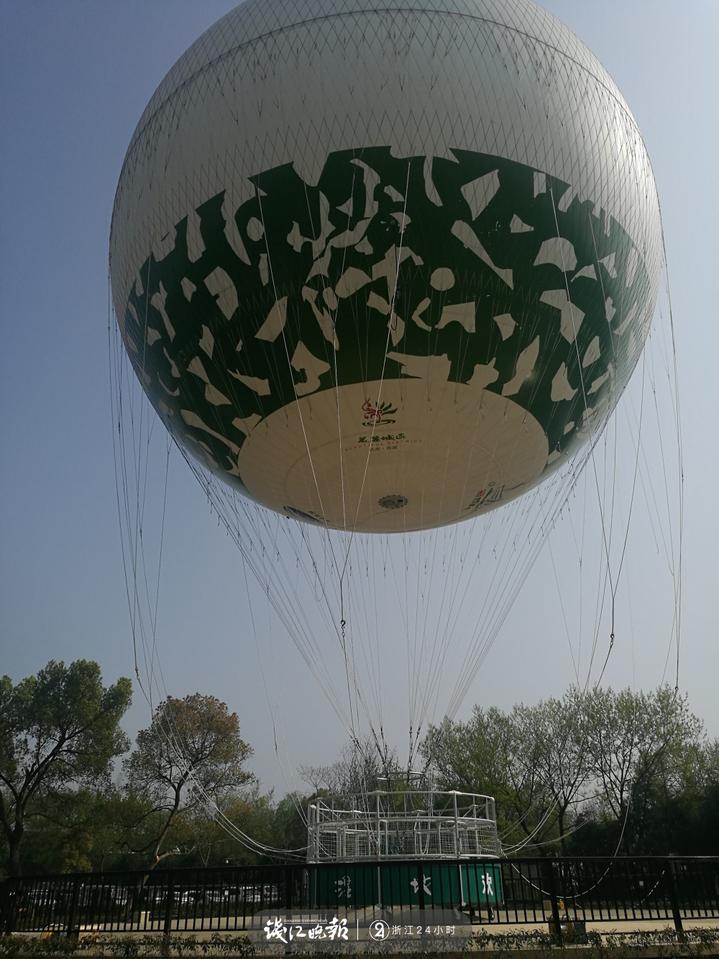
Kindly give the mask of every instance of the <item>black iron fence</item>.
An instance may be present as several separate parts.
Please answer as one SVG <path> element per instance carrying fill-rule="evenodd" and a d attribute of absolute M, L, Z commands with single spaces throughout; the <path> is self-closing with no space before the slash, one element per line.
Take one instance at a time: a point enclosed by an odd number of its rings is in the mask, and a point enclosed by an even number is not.
<path fill-rule="evenodd" d="M 719 920 L 719 857 L 563 858 L 458 861 L 432 860 L 369 863 L 299 864 L 103 873 L 7 879 L 0 882 L 0 927 L 5 933 L 54 931 L 73 935 L 83 932 L 225 932 L 279 928 L 286 922 L 319 929 L 323 926 L 368 927 L 379 919 L 387 923 L 406 921 L 468 923 L 487 925 L 546 924 L 561 939 L 562 930 L 581 928 L 588 922 L 665 921 L 681 932 L 684 920 Z"/>

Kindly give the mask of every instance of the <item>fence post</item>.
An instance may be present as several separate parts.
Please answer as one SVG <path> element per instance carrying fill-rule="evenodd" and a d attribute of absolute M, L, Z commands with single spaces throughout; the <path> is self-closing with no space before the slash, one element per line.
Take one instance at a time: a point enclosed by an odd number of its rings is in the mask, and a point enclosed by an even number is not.
<path fill-rule="evenodd" d="M 552 920 L 553 934 L 557 945 L 563 945 L 563 937 L 561 924 L 556 876 L 555 870 L 557 866 L 556 861 L 550 860 L 548 863 L 548 870 L 549 888 L 552 916 Z"/>
<path fill-rule="evenodd" d="M 171 935 L 174 900 L 174 884 L 171 872 L 168 877 L 168 883 L 166 892 L 167 898 L 165 912 L 162 947 L 162 955 L 167 956 L 169 953 L 170 933 Z"/>
<path fill-rule="evenodd" d="M 285 875 L 285 906 L 288 912 L 291 912 L 293 905 L 293 885 L 292 866 L 286 866 L 284 871 Z"/>
<path fill-rule="evenodd" d="M 80 923 L 77 921 L 77 930 L 75 927 L 77 910 L 79 895 L 80 882 L 79 877 L 75 877 L 73 882 L 69 910 L 68 914 L 66 934 L 69 938 L 74 936 L 79 938 L 80 927 Z"/>
<path fill-rule="evenodd" d="M 677 879 L 675 871 L 674 861 L 670 858 L 668 860 L 669 884 L 670 898 L 672 913 L 675 929 L 681 939 L 684 935 L 683 925 L 681 915 L 678 893 Z"/>
<path fill-rule="evenodd" d="M 17 881 L 9 878 L 0 881 L 0 927 L 3 935 L 11 935 L 14 930 L 15 924 L 15 915 L 18 892 Z"/>

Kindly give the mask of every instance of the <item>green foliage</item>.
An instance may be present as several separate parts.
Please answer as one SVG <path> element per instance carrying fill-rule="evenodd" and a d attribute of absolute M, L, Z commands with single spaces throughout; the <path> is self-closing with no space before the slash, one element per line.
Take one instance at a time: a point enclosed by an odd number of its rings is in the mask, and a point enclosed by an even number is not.
<path fill-rule="evenodd" d="M 679 956 L 703 956 L 707 947 L 715 947 L 719 939 L 719 926 L 686 930 L 681 935 L 673 929 L 652 929 L 619 933 L 615 931 L 600 932 L 591 930 L 584 933 L 583 938 L 587 947 L 581 951 L 598 959 L 607 955 L 617 959 L 621 956 L 645 955 L 649 949 L 656 955 Z M 535 957 L 545 951 L 550 952 L 558 948 L 553 934 L 540 930 L 525 929 L 508 932 L 489 932 L 484 929 L 473 936 L 470 942 L 470 950 L 501 952 L 531 952 Z"/>
<path fill-rule="evenodd" d="M 104 785 L 108 782 L 112 759 L 127 750 L 128 742 L 118 723 L 131 702 L 131 682 L 125 678 L 108 687 L 103 687 L 99 664 L 79 659 L 68 666 L 61 662 L 50 661 L 36 676 L 27 677 L 14 686 L 8 675 L 0 678 L 0 825 L 8 852 L 9 872 L 18 873 L 20 866 L 20 851 L 28 820 L 35 815 L 40 803 L 52 793 L 75 787 Z"/>
<path fill-rule="evenodd" d="M 283 849 L 303 851 L 306 844 L 306 826 L 302 817 L 302 807 L 306 805 L 307 799 L 292 793 L 276 803 L 271 793 L 261 793 L 257 784 L 251 784 L 219 804 L 220 814 L 236 828 L 261 843 Z M 225 829 L 218 819 L 202 807 L 184 808 L 170 825 L 165 840 L 165 847 L 172 850 L 173 864 L 182 867 L 197 867 L 262 864 L 273 860 L 249 849 Z M 155 838 L 163 823 L 163 812 L 153 812 L 132 830 L 129 841 L 133 848 L 142 849 Z M 112 868 L 123 866 L 136 869 L 147 862 L 147 854 L 145 850 L 141 855 L 124 856 L 120 853 L 106 864 L 112 861 Z"/>
<path fill-rule="evenodd" d="M 532 854 L 543 849 L 568 854 L 612 854 L 621 843 L 623 853 L 719 854 L 719 744 L 707 742 L 701 721 L 690 710 L 686 699 L 665 686 L 649 693 L 595 688 L 586 694 L 572 688 L 560 699 L 544 700 L 533 706 L 516 705 L 509 713 L 476 707 L 467 722 L 449 722 L 430 728 L 422 748 L 425 758 L 434 768 L 442 787 L 487 792 L 496 797 L 499 829 L 506 850 Z"/>
<path fill-rule="evenodd" d="M 0 959 L 25 956 L 40 957 L 86 956 L 113 959 L 150 959 L 172 956 L 193 956 L 218 955 L 231 959 L 241 959 L 255 954 L 255 948 L 251 941 L 243 935 L 223 935 L 215 933 L 207 939 L 189 935 L 172 935 L 167 941 L 160 935 L 84 935 L 79 940 L 58 935 L 47 937 L 0 937 Z"/>
<path fill-rule="evenodd" d="M 280 848 L 303 850 L 307 842 L 307 830 L 303 816 L 307 805 L 307 800 L 296 792 L 287 795 L 277 803 L 274 812 L 272 834 L 274 838 L 274 844 Z"/>
<path fill-rule="evenodd" d="M 34 816 L 28 825 L 23 845 L 23 870 L 30 874 L 83 871 L 100 871 L 112 868 L 132 868 L 137 865 L 135 857 L 128 854 L 136 831 L 141 828 L 142 822 L 148 811 L 147 804 L 115 787 L 107 787 L 95 792 L 89 789 L 52 793 L 36 804 Z"/>
<path fill-rule="evenodd" d="M 689 710 L 687 699 L 677 695 L 666 686 L 651 693 L 633 692 L 628 689 L 618 692 L 608 689 L 594 689 L 584 697 L 587 747 L 594 773 L 602 784 L 605 800 L 615 817 L 623 818 L 629 801 L 641 801 L 641 791 L 651 788 L 651 784 L 658 778 L 669 786 L 670 780 L 680 768 L 687 750 L 697 749 L 701 737 L 702 724 Z"/>
<path fill-rule="evenodd" d="M 217 933 L 206 939 L 188 935 L 173 935 L 165 942 L 160 935 L 106 935 L 82 936 L 79 941 L 63 936 L 41 937 L 0 937 L 0 959 L 13 959 L 26 956 L 38 959 L 78 956 L 107 957 L 111 959 L 157 959 L 161 957 L 218 955 L 231 959 L 243 959 L 256 954 L 255 945 L 243 935 L 224 935 Z M 689 959 L 713 953 L 719 940 L 719 928 L 702 928 L 686 931 L 681 937 L 672 930 L 650 930 L 642 932 L 601 934 L 597 932 L 586 932 L 587 946 L 582 953 L 594 959 L 630 959 L 635 955 L 647 956 L 647 950 L 658 956 L 685 956 Z M 476 952 L 491 952 L 501 957 L 505 953 L 528 953 L 535 957 L 556 952 L 558 948 L 551 934 L 540 930 L 525 930 L 506 932 L 489 932 L 482 930 L 470 938 L 459 941 L 451 938 L 436 941 L 430 949 L 422 949 L 423 955 Z M 362 953 L 391 955 L 417 952 L 417 939 L 394 937 L 391 954 L 380 945 L 366 944 Z M 322 954 L 328 957 L 338 954 L 323 949 Z M 304 950 L 293 950 L 299 955 Z"/>

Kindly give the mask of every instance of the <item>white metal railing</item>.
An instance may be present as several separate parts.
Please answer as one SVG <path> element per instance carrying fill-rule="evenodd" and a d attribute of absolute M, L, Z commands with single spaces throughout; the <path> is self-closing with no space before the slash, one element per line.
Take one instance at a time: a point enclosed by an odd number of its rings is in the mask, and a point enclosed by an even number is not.
<path fill-rule="evenodd" d="M 371 791 L 362 796 L 355 795 L 318 798 L 308 806 L 308 860 L 312 862 L 428 858 L 462 858 L 500 855 L 494 800 L 491 796 L 456 791 L 420 790 L 388 790 Z"/>

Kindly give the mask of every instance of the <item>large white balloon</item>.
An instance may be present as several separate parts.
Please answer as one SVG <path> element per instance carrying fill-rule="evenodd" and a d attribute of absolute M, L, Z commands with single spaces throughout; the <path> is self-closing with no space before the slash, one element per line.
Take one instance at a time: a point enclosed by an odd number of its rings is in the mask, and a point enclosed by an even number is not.
<path fill-rule="evenodd" d="M 359 0 L 248 0 L 209 29 L 172 68 L 146 108 L 129 147 L 116 195 L 111 242 L 112 292 L 125 343 L 144 388 L 174 437 L 210 468 L 271 509 L 338 528 L 387 531 L 428 528 L 475 516 L 522 494 L 600 428 L 628 380 L 646 338 L 655 301 L 661 242 L 657 197 L 650 164 L 634 119 L 607 72 L 569 30 L 530 0 L 391 0 L 368 6 Z"/>

